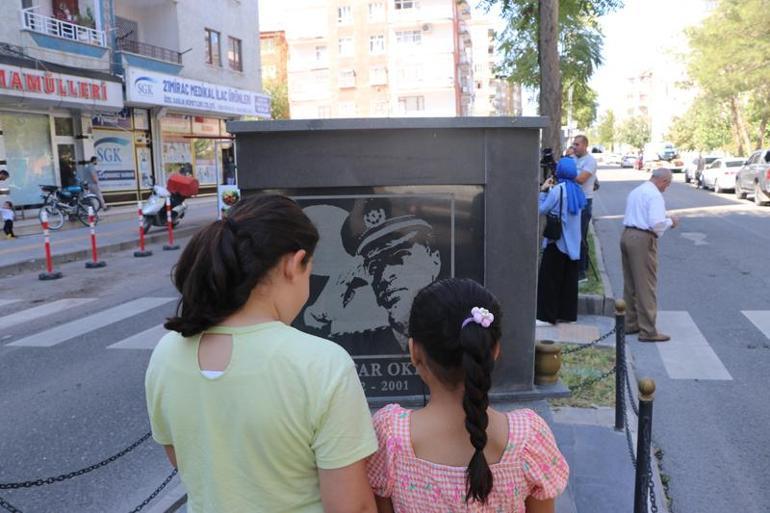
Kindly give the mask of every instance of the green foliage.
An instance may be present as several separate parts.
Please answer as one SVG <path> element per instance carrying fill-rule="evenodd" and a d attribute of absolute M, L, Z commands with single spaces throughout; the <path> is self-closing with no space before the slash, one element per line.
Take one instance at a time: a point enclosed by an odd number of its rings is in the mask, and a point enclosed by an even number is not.
<path fill-rule="evenodd" d="M 283 119 L 290 119 L 290 107 L 288 95 L 288 86 L 286 82 L 281 82 L 274 80 L 264 83 L 264 91 L 271 96 L 271 112 L 272 118 L 276 120 Z"/>
<path fill-rule="evenodd" d="M 705 96 L 699 96 L 683 116 L 675 119 L 672 125 L 667 138 L 681 150 L 696 150 L 709 151 L 720 149 L 733 152 L 733 135 L 731 129 L 730 115 L 727 108 L 716 99 Z"/>
<path fill-rule="evenodd" d="M 600 120 L 597 129 L 598 142 L 605 146 L 605 148 L 613 148 L 617 138 L 617 124 L 614 112 L 612 110 L 608 110 Z"/>
<path fill-rule="evenodd" d="M 627 119 L 620 127 L 618 135 L 620 141 L 640 150 L 651 140 L 651 128 L 650 121 L 647 117 L 641 116 L 636 116 Z"/>
<path fill-rule="evenodd" d="M 596 117 L 596 94 L 588 86 L 588 82 L 602 61 L 603 35 L 599 27 L 598 18 L 622 7 L 622 0 L 560 0 L 559 5 L 559 50 L 563 97 L 569 89 L 573 88 L 573 104 L 577 107 L 580 102 L 580 108 L 573 108 L 573 116 L 581 127 L 588 127 Z M 539 0 L 482 0 L 482 5 L 489 7 L 497 4 L 508 24 L 498 37 L 499 48 L 503 60 L 497 70 L 497 74 L 528 87 L 539 88 L 539 61 L 538 56 Z"/>
<path fill-rule="evenodd" d="M 591 126 L 596 118 L 598 103 L 598 95 L 594 90 L 585 84 L 577 84 L 573 90 L 572 99 L 572 118 L 577 124 L 577 126 L 583 128 Z M 562 103 L 565 107 L 562 111 L 563 117 L 563 125 L 567 125 L 569 104 L 569 88 L 563 88 Z"/>

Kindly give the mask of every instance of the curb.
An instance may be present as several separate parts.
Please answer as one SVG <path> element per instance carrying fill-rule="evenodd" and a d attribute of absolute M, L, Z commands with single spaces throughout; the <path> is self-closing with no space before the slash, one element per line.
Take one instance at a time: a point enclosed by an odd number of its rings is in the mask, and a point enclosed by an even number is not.
<path fill-rule="evenodd" d="M 45 258 L 33 258 L 28 260 L 0 266 L 0 276 L 8 276 L 22 273 L 28 271 L 39 271 L 45 267 Z M 77 261 L 91 259 L 91 248 L 80 250 L 57 254 L 52 257 L 53 264 L 62 264 Z M 104 245 L 99 247 L 99 254 L 109 254 L 137 248 L 137 240 L 131 239 Z M 189 225 L 175 230 L 174 236 L 179 239 L 193 235 L 201 226 L 196 225 Z M 159 231 L 157 233 L 146 236 L 145 241 L 148 245 L 153 243 L 164 242 L 167 240 L 167 233 Z"/>
<path fill-rule="evenodd" d="M 615 299 L 612 294 L 611 284 L 606 270 L 600 243 L 597 235 L 594 229 L 593 222 L 589 226 L 589 233 L 593 236 L 596 259 L 595 264 L 597 268 L 604 292 L 603 296 L 595 294 L 580 294 L 578 298 L 578 315 L 596 315 L 614 317 L 615 305 Z"/>

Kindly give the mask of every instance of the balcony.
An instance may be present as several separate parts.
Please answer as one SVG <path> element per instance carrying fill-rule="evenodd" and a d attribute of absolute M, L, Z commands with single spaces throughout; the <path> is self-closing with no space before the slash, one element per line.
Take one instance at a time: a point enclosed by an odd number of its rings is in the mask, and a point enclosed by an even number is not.
<path fill-rule="evenodd" d="M 106 48 L 106 39 L 104 31 L 98 30 L 55 18 L 42 15 L 34 12 L 35 7 L 21 10 L 21 21 L 23 29 L 42 34 L 80 43 L 84 43 L 105 48 Z"/>
<path fill-rule="evenodd" d="M 128 39 L 117 39 L 117 46 L 118 50 L 146 57 L 174 64 L 178 65 L 182 65 L 182 54 L 177 51 L 157 46 Z"/>

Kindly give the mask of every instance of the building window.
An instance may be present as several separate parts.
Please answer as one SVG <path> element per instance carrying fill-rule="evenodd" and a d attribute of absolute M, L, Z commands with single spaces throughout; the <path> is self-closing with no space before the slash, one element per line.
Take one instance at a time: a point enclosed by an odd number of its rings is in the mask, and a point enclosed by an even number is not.
<path fill-rule="evenodd" d="M 205 29 L 205 38 L 206 60 L 207 65 L 208 64 L 222 67 L 220 41 L 220 33 L 216 31 L 208 29 Z"/>
<path fill-rule="evenodd" d="M 425 110 L 424 103 L 424 96 L 405 96 L 403 97 L 399 97 L 398 101 L 399 107 L 399 111 L 401 114 L 405 114 L 413 112 L 420 112 Z"/>
<path fill-rule="evenodd" d="M 351 6 L 341 6 L 337 8 L 338 16 L 338 24 L 348 24 L 352 23 L 352 10 Z"/>
<path fill-rule="evenodd" d="M 383 2 L 373 2 L 368 4 L 368 17 L 370 21 L 376 21 L 384 19 L 385 11 L 385 7 Z"/>
<path fill-rule="evenodd" d="M 268 54 L 275 53 L 276 49 L 276 41 L 271 38 L 261 39 L 261 53 Z"/>
<path fill-rule="evenodd" d="M 338 113 L 338 117 L 345 118 L 351 118 L 356 116 L 356 106 L 355 102 L 349 101 L 339 102 L 337 106 Z"/>
<path fill-rule="evenodd" d="M 417 0 L 394 0 L 394 8 L 397 10 L 404 10 L 417 8 L 418 4 Z"/>
<path fill-rule="evenodd" d="M 411 84 L 423 81 L 423 66 L 419 65 L 405 65 L 399 68 L 400 81 L 405 84 Z"/>
<path fill-rule="evenodd" d="M 389 103 L 386 99 L 385 101 L 376 101 L 372 103 L 371 108 L 371 115 L 379 117 L 386 117 L 390 114 L 389 109 Z"/>
<path fill-rule="evenodd" d="M 321 118 L 330 118 L 331 116 L 331 107 L 327 105 L 320 105 L 322 106 L 318 106 L 317 113 L 318 111 L 318 117 Z"/>
<path fill-rule="evenodd" d="M 342 70 L 339 74 L 339 88 L 348 88 L 355 87 L 356 83 L 356 75 L 354 70 Z"/>
<path fill-rule="evenodd" d="M 377 35 L 369 37 L 369 53 L 374 55 L 377 54 L 381 54 L 385 52 L 385 40 L 384 35 Z"/>
<path fill-rule="evenodd" d="M 325 63 L 327 59 L 327 47 L 324 45 L 315 46 L 315 61 L 318 63 Z"/>
<path fill-rule="evenodd" d="M 350 37 L 341 37 L 338 42 L 338 51 L 340 57 L 349 57 L 353 55 L 353 39 Z"/>
<path fill-rule="evenodd" d="M 396 39 L 399 46 L 407 46 L 411 47 L 416 46 L 421 44 L 421 32 L 418 30 L 411 30 L 409 31 L 400 31 L 396 32 Z"/>
<path fill-rule="evenodd" d="M 243 71 L 242 58 L 242 44 L 241 40 L 233 37 L 228 37 L 228 61 L 230 69 L 238 71 Z"/>
<path fill-rule="evenodd" d="M 387 84 L 387 68 L 383 66 L 376 66 L 370 68 L 369 75 L 369 81 L 370 85 L 383 85 Z"/>

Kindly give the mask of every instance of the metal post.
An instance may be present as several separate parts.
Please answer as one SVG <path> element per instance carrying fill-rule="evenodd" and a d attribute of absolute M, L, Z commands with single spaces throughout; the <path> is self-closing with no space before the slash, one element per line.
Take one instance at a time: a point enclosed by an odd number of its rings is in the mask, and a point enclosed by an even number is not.
<path fill-rule="evenodd" d="M 624 429 L 624 423 L 626 405 L 624 395 L 624 381 L 626 378 L 625 374 L 627 371 L 625 363 L 625 313 L 626 305 L 623 300 L 616 300 L 615 305 L 615 328 L 616 332 L 615 361 L 616 366 L 615 379 L 615 430 L 620 431 Z"/>
<path fill-rule="evenodd" d="M 107 263 L 98 260 L 98 254 L 97 249 L 95 227 L 96 217 L 92 206 L 88 206 L 88 216 L 90 229 L 90 233 L 92 256 L 92 261 L 85 263 L 85 267 L 91 269 L 105 267 Z"/>
<path fill-rule="evenodd" d="M 139 250 L 134 252 L 134 257 L 145 257 L 153 255 L 151 250 L 145 250 L 144 223 L 142 208 L 142 202 L 138 200 L 138 214 L 139 236 Z"/>
<path fill-rule="evenodd" d="M 48 214 L 44 209 L 41 214 L 41 220 L 44 236 L 44 245 L 46 261 L 46 272 L 40 273 L 38 276 L 40 280 L 54 280 L 62 277 L 62 272 L 54 272 L 53 267 L 49 229 Z"/>
<path fill-rule="evenodd" d="M 647 513 L 647 502 L 649 493 L 651 465 L 650 461 L 651 453 L 651 434 L 654 392 L 656 387 L 654 380 L 646 378 L 639 381 L 639 410 L 637 442 L 634 507 L 634 513 Z"/>
<path fill-rule="evenodd" d="M 163 245 L 163 250 L 178 250 L 180 246 L 174 243 L 173 226 L 173 220 L 171 204 L 169 196 L 165 201 L 166 218 L 167 222 L 168 240 L 168 244 Z"/>

